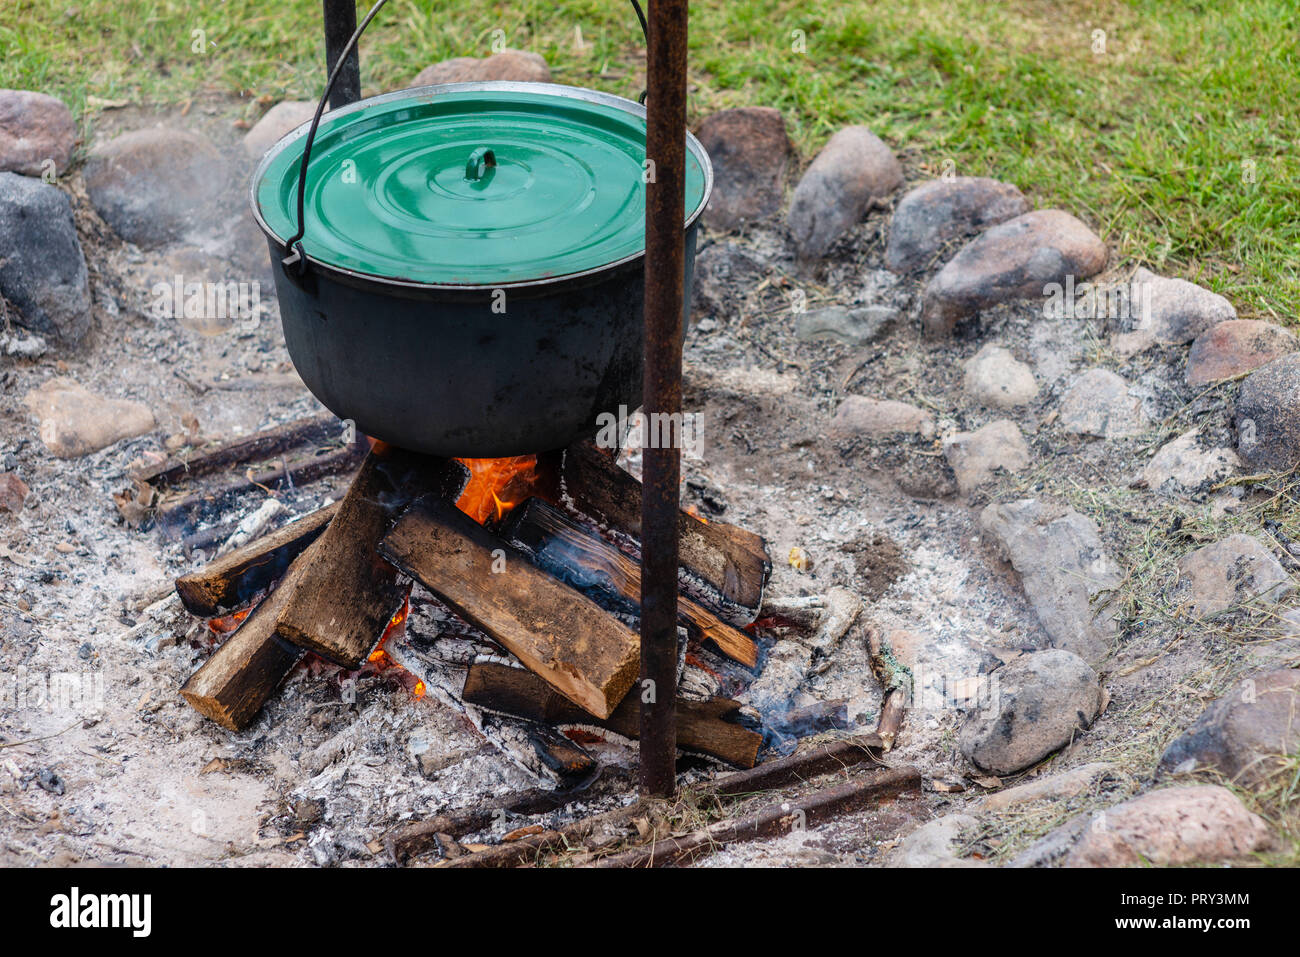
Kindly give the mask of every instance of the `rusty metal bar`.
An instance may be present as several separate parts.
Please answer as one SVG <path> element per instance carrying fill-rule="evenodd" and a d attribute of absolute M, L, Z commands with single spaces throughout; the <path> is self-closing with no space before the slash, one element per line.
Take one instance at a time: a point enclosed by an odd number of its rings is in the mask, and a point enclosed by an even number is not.
<path fill-rule="evenodd" d="M 327 65 L 326 70 L 327 77 L 335 67 L 341 52 L 345 49 L 357 27 L 355 0 L 323 0 L 324 26 Z M 355 46 L 349 54 L 330 94 L 329 104 L 332 110 L 359 100 L 361 94 L 359 64 L 359 55 Z"/>
<path fill-rule="evenodd" d="M 645 332 L 643 408 L 646 418 L 646 440 L 643 456 L 641 648 L 640 787 L 646 796 L 669 797 L 675 795 L 677 623 L 678 526 L 680 471 L 684 265 L 684 222 L 687 34 L 688 0 L 652 0 L 649 8 L 646 237 L 645 272 Z"/>

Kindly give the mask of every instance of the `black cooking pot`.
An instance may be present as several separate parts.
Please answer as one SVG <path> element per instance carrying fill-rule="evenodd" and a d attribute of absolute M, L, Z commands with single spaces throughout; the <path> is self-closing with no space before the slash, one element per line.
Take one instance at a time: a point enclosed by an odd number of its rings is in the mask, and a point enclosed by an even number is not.
<path fill-rule="evenodd" d="M 305 384 L 325 406 L 366 434 L 418 452 L 463 457 L 498 457 L 557 449 L 595 433 L 605 415 L 634 410 L 641 402 L 643 339 L 644 149 L 645 109 L 635 102 L 594 91 L 560 85 L 498 82 L 420 87 L 366 99 L 325 115 L 312 143 L 310 122 L 279 141 L 262 160 L 252 179 L 252 211 L 268 241 L 288 353 Z M 712 169 L 702 145 L 688 134 L 685 303 L 689 304 L 698 220 L 712 189 Z M 301 222 L 294 215 L 304 151 L 311 160 L 299 204 Z"/>

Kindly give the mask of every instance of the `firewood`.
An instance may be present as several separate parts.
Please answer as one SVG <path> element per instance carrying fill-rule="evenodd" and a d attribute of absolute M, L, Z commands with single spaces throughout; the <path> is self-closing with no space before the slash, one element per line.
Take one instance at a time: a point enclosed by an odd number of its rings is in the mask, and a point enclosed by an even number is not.
<path fill-rule="evenodd" d="M 532 555 L 540 567 L 593 597 L 603 596 L 634 613 L 639 613 L 641 593 L 641 569 L 637 562 L 583 527 L 556 508 L 534 497 L 516 508 L 506 521 L 503 536 Z M 694 628 L 700 636 L 713 642 L 725 655 L 751 668 L 757 664 L 757 647 L 751 638 L 686 597 L 678 596 L 679 620 Z"/>
<path fill-rule="evenodd" d="M 659 867 L 696 859 L 728 845 L 788 833 L 797 828 L 815 826 L 838 816 L 855 811 L 908 790 L 920 790 L 921 773 L 911 766 L 898 768 L 884 768 L 866 773 L 848 782 L 801 795 L 781 803 L 771 805 L 738 819 L 722 821 L 680 837 L 671 837 L 604 858 L 595 863 L 597 867 Z"/>
<path fill-rule="evenodd" d="M 528 559 L 440 498 L 428 496 L 404 513 L 380 544 L 380 553 L 400 569 L 415 578 L 465 619 L 505 647 L 555 690 L 595 717 L 607 718 L 630 689 L 639 669 L 639 639 L 636 633 L 585 596 L 535 567 Z"/>
<path fill-rule="evenodd" d="M 774 789 L 805 781 L 819 775 L 847 769 L 863 762 L 877 763 L 884 744 L 874 732 L 834 741 L 822 746 L 765 762 L 751 769 L 734 772 L 718 779 L 712 787 L 716 794 L 731 795 Z"/>
<path fill-rule="evenodd" d="M 325 532 L 319 538 L 298 587 L 277 618 L 277 634 L 350 670 L 357 668 L 380 639 L 388 623 L 406 598 L 407 584 L 397 569 L 377 555 L 378 544 L 401 509 L 425 492 L 455 500 L 466 483 L 467 469 L 452 460 L 416 454 L 381 444 L 368 455 Z"/>
<path fill-rule="evenodd" d="M 176 579 L 175 587 L 186 609 L 196 616 L 211 617 L 223 611 L 239 607 L 259 591 L 281 577 L 290 563 L 320 536 L 339 506 L 335 503 L 300 518 L 263 537 L 213 560 L 200 570 Z"/>
<path fill-rule="evenodd" d="M 462 868 L 485 868 L 514 867 L 539 857 L 547 851 L 581 844 L 597 833 L 622 829 L 634 818 L 645 813 L 645 805 L 639 800 L 629 805 L 573 822 L 557 829 L 526 836 L 514 842 L 500 844 L 451 860 L 443 860 L 436 866 Z"/>
<path fill-rule="evenodd" d="M 607 719 L 596 720 L 553 691 L 535 675 L 526 670 L 492 662 L 476 662 L 468 668 L 462 697 L 466 703 L 550 725 L 574 724 L 604 729 L 630 739 L 639 738 L 639 696 L 629 694 Z M 677 743 L 679 748 L 713 757 L 738 767 L 753 767 L 762 739 L 761 734 L 732 721 L 741 705 L 725 697 L 695 702 L 679 698 L 677 702 Z"/>
<path fill-rule="evenodd" d="M 880 712 L 877 724 L 877 731 L 884 744 L 884 751 L 892 750 L 904 720 L 907 700 L 912 690 L 912 675 L 909 669 L 896 659 L 879 626 L 872 622 L 867 624 L 867 637 L 870 666 L 883 690 Z"/>
<path fill-rule="evenodd" d="M 193 478 L 208 474 L 229 466 L 261 461 L 299 447 L 336 443 L 342 435 L 341 422 L 329 413 L 295 421 L 216 446 L 199 448 L 186 456 L 170 458 L 157 465 L 132 471 L 131 478 L 157 487 L 172 486 Z"/>
<path fill-rule="evenodd" d="M 762 537 L 729 523 L 704 521 L 683 511 L 679 515 L 679 560 L 683 566 L 748 617 L 739 623 L 751 622 L 761 604 L 762 593 L 771 565 Z M 569 446 L 565 453 L 562 474 L 564 489 L 578 509 L 635 538 L 640 539 L 641 521 L 641 484 L 590 441 Z"/>
<path fill-rule="evenodd" d="M 247 727 L 302 654 L 302 650 L 279 637 L 275 630 L 277 617 L 295 591 L 318 543 L 293 561 L 277 588 L 258 605 L 228 638 L 188 680 L 180 691 L 184 699 L 199 712 L 227 729 L 238 731 Z"/>

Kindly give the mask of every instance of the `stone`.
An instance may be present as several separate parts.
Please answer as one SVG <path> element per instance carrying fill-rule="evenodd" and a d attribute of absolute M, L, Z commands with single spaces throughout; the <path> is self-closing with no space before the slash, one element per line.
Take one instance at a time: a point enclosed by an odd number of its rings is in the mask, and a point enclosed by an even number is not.
<path fill-rule="evenodd" d="M 483 58 L 461 57 L 445 60 L 431 65 L 419 72 L 409 85 L 412 87 L 464 82 L 503 81 L 526 82 L 551 82 L 551 74 L 545 59 L 538 53 L 514 50 L 506 50 Z"/>
<path fill-rule="evenodd" d="M 1300 463 L 1300 353 L 1293 353 L 1274 360 L 1251 374 L 1242 384 L 1237 396 L 1234 419 L 1238 435 L 1238 452 L 1251 464 L 1261 469 L 1288 470 Z"/>
<path fill-rule="evenodd" d="M 206 137 L 184 129 L 159 126 L 123 134 L 92 149 L 82 172 L 88 195 L 97 212 L 114 231 L 125 240 L 145 248 L 157 247 L 177 240 L 202 226 L 205 208 L 222 193 L 230 177 L 226 161 Z"/>
<path fill-rule="evenodd" d="M 1072 651 L 1094 666 L 1107 656 L 1118 633 L 1118 623 L 1108 601 L 1094 601 L 1100 593 L 1114 589 L 1120 582 L 1119 571 L 1105 553 L 1096 525 L 1080 513 L 1031 499 L 989 505 L 980 514 L 980 527 L 1017 571 L 1026 594 L 1053 646 Z"/>
<path fill-rule="evenodd" d="M 723 318 L 734 313 L 736 303 L 742 301 L 759 282 L 763 271 L 762 265 L 752 252 L 736 243 L 724 242 L 709 245 L 699 252 L 695 260 L 692 284 L 692 317 L 697 318 L 702 316 Z"/>
<path fill-rule="evenodd" d="M 880 305 L 853 307 L 834 305 L 802 313 L 796 319 L 795 337 L 803 341 L 829 339 L 853 346 L 861 346 L 877 340 L 891 328 L 900 317 L 900 311 L 893 307 Z"/>
<path fill-rule="evenodd" d="M 126 439 L 147 433 L 155 427 L 154 416 L 147 406 L 135 401 L 106 398 L 92 393 L 71 379 L 64 377 L 53 377 L 39 387 L 28 392 L 23 401 L 40 422 L 39 437 L 53 455 L 62 458 L 80 457 Z"/>
<path fill-rule="evenodd" d="M 1220 772 L 1234 783 L 1261 788 L 1294 764 L 1294 758 L 1300 751 L 1300 670 L 1282 669 L 1248 677 L 1207 708 L 1191 727 L 1167 748 L 1158 766 L 1161 773 L 1189 773 L 1210 769 Z"/>
<path fill-rule="evenodd" d="M 86 262 L 75 227 L 71 204 L 67 196 L 59 189 L 38 179 L 8 172 L 0 173 L 0 291 L 19 311 L 23 325 L 40 334 L 54 336 L 68 344 L 79 343 L 91 326 L 91 303 Z"/>
<path fill-rule="evenodd" d="M 851 395 L 844 398 L 837 409 L 831 423 L 831 433 L 838 437 L 865 437 L 871 439 L 881 439 L 902 434 L 918 435 L 924 438 L 932 437 L 935 430 L 934 420 L 930 413 L 909 404 L 892 400 L 879 400 L 857 395 Z"/>
<path fill-rule="evenodd" d="M 885 257 L 886 267 L 899 274 L 923 267 L 950 241 L 974 235 L 992 226 L 1028 212 L 1030 208 L 1028 201 L 1015 186 L 985 177 L 955 177 L 927 182 L 910 191 L 899 203 L 892 217 Z"/>
<path fill-rule="evenodd" d="M 0 353 L 7 356 L 25 359 L 37 359 L 49 352 L 49 346 L 46 340 L 39 335 L 1 334 L 0 339 Z"/>
<path fill-rule="evenodd" d="M 923 297 L 922 324 L 927 334 L 933 337 L 950 335 L 959 321 L 976 316 L 980 311 L 1004 302 L 1045 297 L 1049 284 L 1064 284 L 1071 276 L 1076 281 L 1093 276 L 1105 266 L 1108 253 L 1104 242 L 1077 218 L 1060 210 L 1049 209 L 1029 212 L 989 228 L 966 245 L 930 280 Z"/>
<path fill-rule="evenodd" d="M 309 123 L 313 118 L 318 104 L 314 101 L 281 101 L 273 106 L 245 133 L 242 143 L 245 152 L 252 160 L 260 160 L 273 145 L 293 130 L 305 123 Z"/>
<path fill-rule="evenodd" d="M 1139 482 L 1152 490 L 1168 494 L 1184 490 L 1194 490 L 1209 482 L 1220 482 L 1238 469 L 1240 461 L 1232 449 L 1220 447 L 1202 450 L 1196 440 L 1201 430 L 1195 427 L 1160 448 L 1139 474 Z"/>
<path fill-rule="evenodd" d="M 788 215 L 788 221 L 799 257 L 804 260 L 816 259 L 824 255 L 836 240 L 862 219 L 870 204 L 889 195 L 903 183 L 902 168 L 890 148 L 865 126 L 849 126 L 835 133 L 810 165 L 795 189 Z"/>
<path fill-rule="evenodd" d="M 1000 471 L 1016 472 L 1028 467 L 1031 455 L 1018 426 L 1010 420 L 1003 419 L 990 422 L 974 432 L 954 434 L 943 439 L 943 451 L 955 475 L 959 490 L 964 495 L 969 495 Z"/>
<path fill-rule="evenodd" d="M 1081 657 L 1063 649 L 1047 649 L 1020 658 L 992 674 L 995 682 L 989 707 L 967 713 L 957 740 L 962 754 L 981 770 L 1000 775 L 1012 774 L 1031 766 L 1074 739 L 1076 734 L 1088 728 L 1100 713 L 1102 695 L 1098 675 Z"/>
<path fill-rule="evenodd" d="M 746 107 L 725 110 L 709 115 L 699 126 L 696 135 L 710 157 L 714 172 L 713 192 L 703 216 L 705 224 L 717 230 L 733 230 L 747 223 L 767 218 L 780 210 L 784 197 L 784 182 L 791 146 L 782 114 L 776 109 L 765 107 Z"/>
<path fill-rule="evenodd" d="M 1217 324 L 1238 318 L 1235 309 L 1225 298 L 1186 280 L 1161 277 L 1142 267 L 1133 274 L 1131 288 L 1136 291 L 1135 301 L 1142 305 L 1138 322 L 1132 331 L 1116 337 L 1116 348 L 1121 354 L 1131 355 L 1157 344 L 1178 345 L 1188 343 Z"/>
<path fill-rule="evenodd" d="M 0 89 L 0 170 L 41 178 L 48 173 L 63 174 L 71 161 L 76 139 L 76 128 L 70 109 L 59 99 L 48 94 L 24 90 Z"/>
<path fill-rule="evenodd" d="M 1060 425 L 1066 432 L 1086 436 L 1113 439 L 1127 437 L 1141 433 L 1149 423 L 1139 399 L 1130 394 L 1128 384 L 1118 375 L 1106 369 L 1092 368 L 1077 377 L 1062 398 L 1059 410 Z"/>
<path fill-rule="evenodd" d="M 1030 366 L 1015 359 L 1010 350 L 990 343 L 985 345 L 965 365 L 964 392 L 982 406 L 1003 409 L 1010 409 L 1028 404 L 1037 396 L 1038 387 Z"/>
<path fill-rule="evenodd" d="M 1043 800 L 1058 801 L 1070 799 L 1091 788 L 1114 771 L 1113 765 L 1106 762 L 1094 762 L 1051 775 L 1047 775 L 1015 786 L 986 795 L 979 803 L 980 809 L 995 811 Z"/>
<path fill-rule="evenodd" d="M 0 512 L 19 513 L 31 491 L 17 474 L 8 471 L 0 472 Z"/>
<path fill-rule="evenodd" d="M 1253 537 L 1238 533 L 1198 549 L 1182 557 L 1179 562 L 1179 587 L 1187 594 L 1187 610 L 1193 618 L 1202 618 L 1220 613 L 1232 607 L 1252 603 L 1277 601 L 1294 590 L 1294 584 L 1270 550 Z"/>
<path fill-rule="evenodd" d="M 1094 867 L 1175 866 L 1195 863 L 1206 864 L 1235 860 L 1270 846 L 1272 837 L 1264 820 L 1247 810 L 1238 798 L 1223 786 L 1204 785 L 1158 789 L 1093 815 L 1089 826 L 1084 828 L 1062 864 L 1068 867 Z"/>
<path fill-rule="evenodd" d="M 1201 387 L 1216 381 L 1233 378 L 1252 371 L 1300 348 L 1300 340 L 1290 332 L 1274 324 L 1258 320 L 1235 319 L 1219 323 L 1195 338 L 1188 356 L 1185 378 L 1188 386 Z"/>
<path fill-rule="evenodd" d="M 979 825 L 977 819 L 968 814 L 950 814 L 926 823 L 906 836 L 887 862 L 887 866 L 899 868 L 966 868 L 987 866 L 984 862 L 957 856 L 961 832 L 973 829 Z"/>

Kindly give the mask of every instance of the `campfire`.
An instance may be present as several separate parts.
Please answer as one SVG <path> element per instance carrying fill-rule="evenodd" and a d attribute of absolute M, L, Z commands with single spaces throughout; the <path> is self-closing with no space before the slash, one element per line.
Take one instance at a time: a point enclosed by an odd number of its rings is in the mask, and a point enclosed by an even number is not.
<path fill-rule="evenodd" d="M 175 582 L 185 609 L 205 619 L 216 649 L 180 691 L 187 703 L 231 731 L 247 728 L 297 663 L 309 655 L 347 671 L 397 669 L 415 697 L 424 697 L 432 680 L 442 698 L 521 721 L 536 757 L 529 770 L 546 770 L 562 788 L 589 780 L 598 763 L 584 748 L 608 735 L 635 741 L 639 733 L 639 696 L 634 690 L 638 661 L 640 483 L 606 451 L 586 442 L 557 453 L 494 459 L 449 459 L 421 455 L 376 442 L 366 454 L 343 499 L 223 555 Z M 759 717 L 720 690 L 741 691 L 761 668 L 761 640 L 752 635 L 770 565 L 764 540 L 742 528 L 680 512 L 678 747 L 681 751 L 735 767 L 753 767 L 765 739 Z M 415 612 L 442 622 L 438 637 L 460 642 L 460 651 L 425 654 L 404 628 Z M 202 498 L 201 491 L 163 489 L 157 507 L 165 516 L 170 501 Z M 450 656 L 459 660 L 458 686 L 444 669 L 429 677 Z M 202 474 L 202 462 L 192 462 L 187 475 Z"/>

